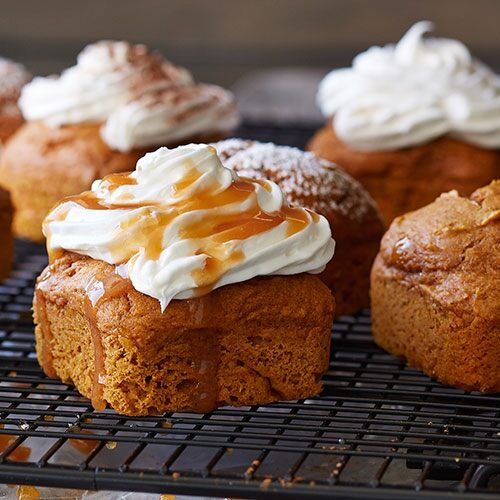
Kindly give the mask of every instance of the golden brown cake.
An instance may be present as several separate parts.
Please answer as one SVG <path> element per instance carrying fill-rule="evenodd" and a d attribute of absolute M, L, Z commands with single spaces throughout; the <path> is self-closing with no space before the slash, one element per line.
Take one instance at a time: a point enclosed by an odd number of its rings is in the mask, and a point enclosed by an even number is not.
<path fill-rule="evenodd" d="M 11 230 L 11 224 L 13 215 L 13 211 L 8 192 L 0 188 L 0 280 L 1 280 L 7 277 L 11 270 L 13 258 L 13 238 Z"/>
<path fill-rule="evenodd" d="M 496 178 L 500 178 L 500 150 L 484 149 L 450 137 L 443 137 L 425 144 L 391 151 L 369 152 L 357 151 L 350 148 L 337 137 L 330 123 L 316 133 L 307 147 L 319 156 L 338 164 L 365 187 L 375 200 L 387 225 L 396 217 L 430 203 L 443 192 L 455 189 L 462 195 L 469 196 L 474 190 Z"/>
<path fill-rule="evenodd" d="M 351 314 L 369 305 L 369 275 L 372 264 L 378 250 L 384 227 L 374 201 L 362 186 L 334 164 L 294 148 L 238 139 L 229 139 L 214 144 L 225 166 L 236 171 L 242 176 L 257 179 L 270 179 L 278 183 L 291 204 L 305 207 L 323 215 L 329 222 L 336 239 L 336 248 L 335 257 L 319 277 L 334 291 L 337 315 Z"/>
<path fill-rule="evenodd" d="M 152 52 L 142 45 L 106 41 L 89 45 L 79 54 L 76 65 L 66 70 L 57 78 L 36 78 L 22 90 L 19 104 L 27 123 L 11 138 L 0 160 L 0 183 L 10 191 L 15 209 L 14 231 L 18 236 L 43 242 L 41 223 L 51 207 L 60 199 L 89 189 L 94 180 L 109 173 L 133 170 L 137 159 L 160 146 L 175 146 L 192 142 L 203 142 L 222 139 L 228 135 L 239 121 L 232 94 L 221 87 L 196 82 L 187 70 L 173 65 L 156 52 Z"/>
<path fill-rule="evenodd" d="M 220 288 L 202 297 L 173 301 L 162 314 L 158 301 L 135 290 L 129 282 L 116 274 L 113 266 L 100 261 L 67 253 L 55 261 L 40 277 L 34 305 L 38 357 L 47 375 L 75 385 L 82 394 L 92 399 L 95 408 L 102 409 L 106 402 L 118 412 L 128 415 L 143 415 L 174 411 L 208 412 L 221 405 L 238 406 L 301 398 L 320 393 L 322 376 L 328 367 L 331 322 L 333 314 L 333 301 L 329 290 L 315 276 L 305 275 L 260 278 Z M 93 308 L 86 290 L 96 275 L 105 285 L 105 293 Z M 105 384 L 99 385 L 96 380 L 105 376 Z"/>
<path fill-rule="evenodd" d="M 17 102 L 21 92 L 22 87 L 30 80 L 31 76 L 22 65 L 0 57 L 0 152 L 3 143 L 7 140 L 24 121 L 21 113 L 18 107 Z"/>
<path fill-rule="evenodd" d="M 441 382 L 468 390 L 500 392 L 500 181 L 496 181 L 476 191 L 470 198 L 461 197 L 455 192 L 443 194 L 432 204 L 396 219 L 382 240 L 381 249 L 373 267 L 371 278 L 372 328 L 374 339 L 383 348 Z"/>
<path fill-rule="evenodd" d="M 244 179 L 223 166 L 214 147 L 193 144 L 172 149 L 162 148 L 141 158 L 134 173 L 110 175 L 94 183 L 91 191 L 62 200 L 49 214 L 44 222 L 50 264 L 37 280 L 34 303 L 38 359 L 47 375 L 75 385 L 100 411 L 107 405 L 126 415 L 144 415 L 169 411 L 210 411 L 221 405 L 263 404 L 280 399 L 298 399 L 318 394 L 328 364 L 330 335 L 335 303 L 330 291 L 317 276 L 333 256 L 335 246 L 327 219 L 305 208 L 289 206 L 277 184 L 270 181 Z"/>
<path fill-rule="evenodd" d="M 327 122 L 309 142 L 308 149 L 320 156 L 338 164 L 364 185 L 376 201 L 387 224 L 396 217 L 430 203 L 443 192 L 453 189 L 467 197 L 476 189 L 500 177 L 500 93 L 498 85 L 499 75 L 473 56 L 464 44 L 454 39 L 429 37 L 425 34 L 433 29 L 432 23 L 422 21 L 413 25 L 398 43 L 372 47 L 355 57 L 350 67 L 332 70 L 320 83 L 316 100 Z"/>

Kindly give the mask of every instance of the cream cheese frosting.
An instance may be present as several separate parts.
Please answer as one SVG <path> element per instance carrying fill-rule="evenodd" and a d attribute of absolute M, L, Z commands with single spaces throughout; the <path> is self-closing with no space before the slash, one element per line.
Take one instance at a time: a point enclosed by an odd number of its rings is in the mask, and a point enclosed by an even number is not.
<path fill-rule="evenodd" d="M 351 67 L 331 71 L 320 84 L 317 96 L 318 105 L 325 116 L 333 118 L 333 126 L 338 137 L 352 148 L 364 151 L 390 150 L 421 144 L 446 134 L 485 148 L 500 148 L 500 77 L 482 63 L 472 57 L 468 49 L 460 41 L 444 38 L 425 38 L 424 34 L 433 28 L 432 23 L 423 21 L 414 25 L 397 44 L 371 48 L 355 57 Z"/>
<path fill-rule="evenodd" d="M 110 147 L 124 152 L 132 149 L 184 140 L 200 135 L 231 131 L 238 123 L 238 116 L 232 94 L 221 87 L 195 83 L 191 74 L 185 69 L 173 65 L 156 52 L 152 52 L 143 45 L 134 45 L 121 41 L 102 41 L 87 46 L 78 56 L 76 65 L 66 70 L 58 77 L 37 77 L 23 89 L 19 102 L 23 114 L 27 120 L 41 120 L 53 127 L 90 122 L 103 122 L 101 133 L 104 140 Z"/>
<path fill-rule="evenodd" d="M 284 275 L 321 272 L 332 257 L 335 246 L 328 221 L 310 210 L 288 206 L 280 187 L 272 181 L 244 179 L 223 166 L 213 146 L 191 144 L 173 149 L 161 148 L 140 158 L 133 173 L 115 174 L 94 182 L 91 191 L 64 200 L 45 218 L 44 227 L 49 255 L 52 262 L 63 249 L 116 265 L 120 275 L 130 279 L 135 289 L 158 300 L 163 310 L 171 300 L 191 298 L 228 284 L 241 282 L 261 275 Z"/>

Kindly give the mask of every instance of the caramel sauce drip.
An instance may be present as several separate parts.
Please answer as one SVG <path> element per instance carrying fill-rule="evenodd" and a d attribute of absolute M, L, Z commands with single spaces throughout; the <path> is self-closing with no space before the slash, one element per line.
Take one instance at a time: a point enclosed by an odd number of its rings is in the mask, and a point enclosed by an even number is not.
<path fill-rule="evenodd" d="M 172 188 L 172 193 L 174 197 L 179 197 L 195 182 L 202 176 L 202 173 L 196 169 L 190 160 L 186 160 L 186 165 L 191 167 L 187 174 L 179 181 L 173 184 L 171 190 Z"/>
<path fill-rule="evenodd" d="M 205 341 L 194 339 L 191 344 L 192 348 L 191 356 L 192 356 L 191 368 L 195 382 L 190 392 L 190 398 L 191 408 L 198 413 L 204 413 L 212 411 L 217 407 L 219 396 L 217 389 L 218 385 L 216 381 L 217 373 L 217 368 L 219 364 L 220 352 L 220 347 L 214 345 L 208 348 Z M 199 337 L 210 338 L 215 343 L 217 337 L 217 333 L 211 328 L 198 331 Z M 210 294 L 204 296 L 209 298 Z"/>
<path fill-rule="evenodd" d="M 217 372 L 220 365 L 220 343 L 218 339 L 218 332 L 211 324 L 216 311 L 213 294 L 208 294 L 192 299 L 188 299 L 189 308 L 196 325 L 195 338 L 190 342 L 191 376 L 194 383 L 190 392 L 190 406 L 194 411 L 202 413 L 210 412 L 217 406 L 219 398 L 217 378 Z"/>
<path fill-rule="evenodd" d="M 137 181 L 132 177 L 130 176 L 130 172 L 126 172 L 124 173 L 119 173 L 111 174 L 107 176 L 103 179 L 105 182 L 110 192 L 115 191 L 119 187 L 125 185 L 136 185 Z"/>
<path fill-rule="evenodd" d="M 45 374 L 51 378 L 56 378 L 57 376 L 53 363 L 52 342 L 52 335 L 46 309 L 46 303 L 44 294 L 39 285 L 36 286 L 35 292 L 37 313 L 39 317 L 39 324 L 42 332 L 41 353 L 41 357 L 40 364 Z"/>
<path fill-rule="evenodd" d="M 152 260 L 157 260 L 164 249 L 164 237 L 165 231 L 175 218 L 185 213 L 210 209 L 235 204 L 239 206 L 255 194 L 255 185 L 259 184 L 269 191 L 273 188 L 265 181 L 240 178 L 223 191 L 215 195 L 206 190 L 166 207 L 153 203 L 110 205 L 98 199 L 93 192 L 86 192 L 80 195 L 67 198 L 52 213 L 52 220 L 64 220 L 72 203 L 91 210 L 109 210 L 143 208 L 145 209 L 120 224 L 120 230 L 127 231 L 127 239 L 119 238 L 109 250 L 117 263 L 127 262 L 136 252 L 138 248 L 144 248 L 146 257 Z M 288 222 L 285 237 L 289 237 L 305 228 L 310 222 L 309 214 L 316 223 L 319 216 L 304 209 L 284 206 L 279 211 L 268 213 L 261 210 L 256 199 L 247 210 L 241 213 L 215 214 L 197 221 L 183 228 L 178 237 L 185 239 L 205 239 L 197 253 L 208 255 L 204 269 L 195 271 L 192 276 L 203 294 L 211 290 L 210 285 L 215 283 L 228 268 L 244 259 L 243 252 L 230 250 L 224 244 L 234 240 L 244 240 L 275 228 L 282 223 Z M 174 198 L 180 197 L 203 174 L 192 166 L 181 180 L 171 187 Z M 136 184 L 136 180 L 128 174 L 114 174 L 103 178 L 103 182 L 111 192 L 122 185 Z M 49 255 L 51 262 L 54 255 Z M 186 164 L 190 167 L 190 159 Z"/>
<path fill-rule="evenodd" d="M 99 329 L 96 315 L 97 309 L 104 301 L 121 296 L 131 289 L 131 281 L 125 280 L 116 274 L 111 274 L 103 279 L 93 278 L 86 287 L 86 293 L 84 305 L 84 311 L 88 323 L 94 349 L 94 367 L 91 397 L 92 406 L 98 411 L 103 411 L 106 407 L 106 402 L 103 396 L 106 376 L 105 363 L 105 358 L 102 335 Z"/>
<path fill-rule="evenodd" d="M 273 191 L 271 185 L 267 181 L 260 179 L 252 179 L 240 176 L 240 179 L 247 181 L 250 181 L 258 184 L 269 192 Z"/>

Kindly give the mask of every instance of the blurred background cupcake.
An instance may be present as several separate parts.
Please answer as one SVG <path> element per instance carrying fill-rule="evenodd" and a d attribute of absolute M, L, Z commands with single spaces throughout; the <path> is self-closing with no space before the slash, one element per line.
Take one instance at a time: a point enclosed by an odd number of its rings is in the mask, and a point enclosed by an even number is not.
<path fill-rule="evenodd" d="M 0 155 L 1 153 L 2 145 L 21 125 L 24 121 L 20 110 L 17 103 L 23 86 L 31 79 L 31 76 L 24 66 L 7 59 L 0 57 Z"/>
<path fill-rule="evenodd" d="M 238 116 L 232 94 L 219 86 L 196 83 L 188 70 L 173 65 L 156 52 L 150 51 L 146 46 L 122 41 L 102 41 L 87 46 L 78 56 L 76 65 L 64 71 L 57 77 L 37 77 L 22 90 L 18 105 L 27 121 L 5 147 L 0 163 L 0 183 L 10 190 L 15 210 L 13 230 L 19 236 L 38 241 L 43 239 L 41 223 L 49 209 L 61 198 L 88 189 L 96 178 L 133 169 L 138 158 L 161 145 L 175 146 L 189 142 L 208 142 L 226 137 L 238 124 Z"/>
<path fill-rule="evenodd" d="M 31 76 L 24 66 L 7 59 L 0 57 L 0 155 L 1 157 L 3 146 L 8 138 L 20 127 L 24 121 L 20 110 L 17 103 L 23 86 L 31 79 Z M 0 280 L 8 276 L 12 266 L 13 256 L 13 238 L 11 229 L 13 214 L 13 209 L 9 192 L 0 187 Z"/>
<path fill-rule="evenodd" d="M 443 38 L 425 38 L 425 34 L 433 28 L 432 22 L 419 22 L 412 27 L 397 44 L 371 48 L 356 57 L 351 67 L 331 71 L 320 83 L 317 99 L 319 107 L 329 121 L 311 140 L 309 148 L 317 154 L 341 165 L 352 175 L 362 182 L 377 202 L 387 223 L 397 216 L 416 209 L 434 200 L 440 193 L 453 189 L 467 195 L 479 187 L 500 176 L 500 77 L 488 67 L 474 58 L 460 41 Z"/>

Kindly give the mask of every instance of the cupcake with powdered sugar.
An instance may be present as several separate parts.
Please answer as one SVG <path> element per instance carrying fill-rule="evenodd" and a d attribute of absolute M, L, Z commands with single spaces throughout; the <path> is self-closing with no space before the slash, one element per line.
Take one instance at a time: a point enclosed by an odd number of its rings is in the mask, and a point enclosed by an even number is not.
<path fill-rule="evenodd" d="M 217 151 L 224 165 L 244 177 L 262 181 L 269 178 L 279 185 L 288 202 L 293 205 L 302 206 L 324 216 L 335 234 L 337 243 L 335 259 L 330 260 L 320 275 L 323 282 L 329 286 L 335 297 L 337 315 L 352 314 L 369 305 L 369 279 L 370 269 L 379 247 L 379 243 L 384 231 L 384 226 L 375 203 L 369 194 L 358 182 L 336 165 L 309 152 L 305 152 L 295 148 L 233 138 L 213 144 Z"/>

